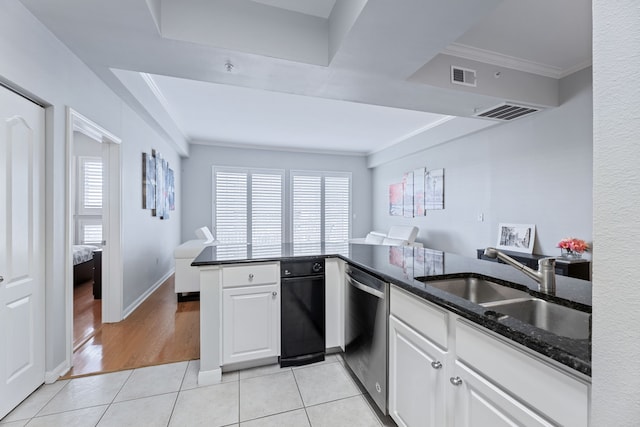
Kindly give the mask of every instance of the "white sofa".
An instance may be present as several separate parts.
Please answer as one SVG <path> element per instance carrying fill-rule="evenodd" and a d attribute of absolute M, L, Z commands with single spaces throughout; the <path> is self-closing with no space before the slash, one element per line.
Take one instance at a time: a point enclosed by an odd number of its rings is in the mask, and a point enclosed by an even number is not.
<path fill-rule="evenodd" d="M 422 243 L 414 242 L 419 232 L 419 228 L 414 226 L 406 226 L 396 225 L 391 227 L 386 234 L 374 231 L 368 233 L 366 237 L 362 238 L 351 239 L 349 243 L 362 244 L 398 246 L 406 246 L 423 247 Z"/>
<path fill-rule="evenodd" d="M 190 265 L 205 247 L 212 246 L 217 244 L 207 227 L 202 227 L 195 232 L 198 239 L 190 240 L 181 244 L 174 249 L 175 272 L 175 291 L 178 295 L 179 300 L 191 293 L 200 291 L 199 268 Z"/>

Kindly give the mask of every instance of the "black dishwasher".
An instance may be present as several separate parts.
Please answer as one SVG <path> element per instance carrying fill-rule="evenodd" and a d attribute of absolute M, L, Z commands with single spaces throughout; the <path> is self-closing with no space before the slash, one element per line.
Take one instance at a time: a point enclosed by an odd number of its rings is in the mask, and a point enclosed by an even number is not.
<path fill-rule="evenodd" d="M 325 277 L 324 258 L 313 259 L 289 261 L 281 261 L 281 350 L 280 367 L 298 366 L 325 360 Z"/>

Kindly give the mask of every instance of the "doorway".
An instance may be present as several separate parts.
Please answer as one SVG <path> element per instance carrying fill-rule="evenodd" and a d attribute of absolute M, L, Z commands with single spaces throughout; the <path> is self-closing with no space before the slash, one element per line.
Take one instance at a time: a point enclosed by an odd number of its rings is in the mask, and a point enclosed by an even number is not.
<path fill-rule="evenodd" d="M 74 259 L 73 249 L 77 242 L 93 243 L 100 248 L 100 269 L 93 265 L 93 281 L 100 283 L 99 318 L 95 322 L 104 323 L 118 322 L 123 319 L 122 283 L 121 208 L 121 187 L 120 139 L 74 110 L 67 108 L 67 224 L 66 243 L 67 251 L 66 274 L 67 332 L 68 366 L 72 368 L 74 345 L 78 343 L 74 336 Z M 90 209 L 97 204 L 95 193 L 90 194 L 80 194 L 77 179 L 84 179 L 81 175 L 86 172 L 97 177 L 96 160 L 100 161 L 102 179 L 100 211 Z M 83 197 L 94 198 L 85 205 Z M 92 250 L 94 262 L 97 254 Z"/>
<path fill-rule="evenodd" d="M 73 245 L 73 348 L 74 352 L 102 328 L 102 303 L 101 299 L 102 281 L 101 267 L 103 234 L 104 225 L 102 211 L 106 206 L 103 199 L 105 183 L 103 175 L 106 163 L 103 159 L 103 144 L 81 132 L 73 131 L 73 160 L 71 166 L 75 195 L 73 215 L 74 228 Z"/>

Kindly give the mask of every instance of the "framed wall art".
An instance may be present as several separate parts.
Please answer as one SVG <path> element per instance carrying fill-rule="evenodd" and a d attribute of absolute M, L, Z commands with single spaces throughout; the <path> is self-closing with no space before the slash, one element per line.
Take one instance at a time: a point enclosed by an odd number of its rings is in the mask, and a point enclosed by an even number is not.
<path fill-rule="evenodd" d="M 524 224 L 500 223 L 498 229 L 498 235 L 496 248 L 509 251 L 520 252 L 532 254 L 535 240 L 535 224 Z"/>
<path fill-rule="evenodd" d="M 427 172 L 425 179 L 425 210 L 439 210 L 444 209 L 444 169 L 438 169 Z"/>
<path fill-rule="evenodd" d="M 169 219 L 170 211 L 175 210 L 175 180 L 174 171 L 169 166 L 168 162 L 162 158 L 158 151 L 152 150 L 151 154 L 146 153 L 142 153 L 142 205 L 143 209 L 151 210 L 151 214 L 161 219 Z"/>

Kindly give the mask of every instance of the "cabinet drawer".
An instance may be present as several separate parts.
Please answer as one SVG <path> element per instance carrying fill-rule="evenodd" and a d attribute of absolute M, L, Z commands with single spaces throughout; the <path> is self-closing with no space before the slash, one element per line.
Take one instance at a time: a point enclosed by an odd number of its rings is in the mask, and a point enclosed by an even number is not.
<path fill-rule="evenodd" d="M 224 267 L 222 271 L 223 285 L 224 288 L 243 286 L 278 283 L 279 267 L 278 263 L 253 263 L 240 266 L 232 266 Z"/>
<path fill-rule="evenodd" d="M 447 348 L 447 324 L 448 314 L 446 310 L 441 309 L 430 303 L 408 293 L 392 285 L 390 293 L 390 312 L 396 317 L 400 319 L 420 333 L 445 349 Z"/>
<path fill-rule="evenodd" d="M 459 319 L 456 323 L 456 353 L 459 360 L 493 382 L 530 407 L 551 418 L 554 422 L 564 426 L 584 426 L 588 424 L 589 392 L 589 384 L 507 343 L 496 337 L 467 324 Z"/>

